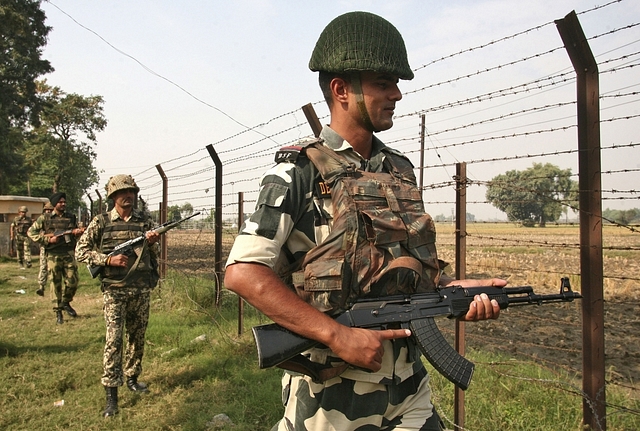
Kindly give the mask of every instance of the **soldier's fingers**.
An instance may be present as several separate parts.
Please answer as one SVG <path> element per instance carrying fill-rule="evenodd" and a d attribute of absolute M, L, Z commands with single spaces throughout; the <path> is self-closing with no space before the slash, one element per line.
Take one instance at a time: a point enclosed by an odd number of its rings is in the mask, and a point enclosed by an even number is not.
<path fill-rule="evenodd" d="M 387 330 L 379 331 L 380 333 L 381 339 L 389 339 L 405 338 L 411 336 L 411 331 L 408 329 L 389 329 Z"/>

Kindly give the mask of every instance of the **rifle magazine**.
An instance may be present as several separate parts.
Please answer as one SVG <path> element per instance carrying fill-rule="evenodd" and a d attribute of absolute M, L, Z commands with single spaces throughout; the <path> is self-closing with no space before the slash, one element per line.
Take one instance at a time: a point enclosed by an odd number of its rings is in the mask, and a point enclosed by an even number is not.
<path fill-rule="evenodd" d="M 410 321 L 410 328 L 421 351 L 425 357 L 437 371 L 457 386 L 464 390 L 468 389 L 474 370 L 474 364 L 459 354 L 445 339 L 436 324 L 434 318 L 425 318 Z"/>

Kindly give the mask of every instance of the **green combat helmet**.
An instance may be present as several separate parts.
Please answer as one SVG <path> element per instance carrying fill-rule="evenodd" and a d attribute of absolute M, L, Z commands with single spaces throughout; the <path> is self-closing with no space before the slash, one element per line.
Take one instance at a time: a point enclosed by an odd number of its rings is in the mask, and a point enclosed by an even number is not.
<path fill-rule="evenodd" d="M 321 71 L 333 73 L 343 73 L 369 71 L 387 73 L 394 75 L 401 79 L 408 80 L 413 79 L 414 74 L 409 65 L 405 45 L 402 37 L 398 30 L 389 22 L 383 18 L 371 13 L 359 11 L 347 13 L 337 17 L 327 25 L 321 34 L 313 51 L 308 67 L 313 71 Z"/>
<path fill-rule="evenodd" d="M 131 175 L 121 174 L 110 177 L 108 182 L 105 188 L 107 193 L 107 198 L 111 198 L 114 193 L 120 190 L 131 189 L 135 190 L 136 193 L 139 192 L 139 189 Z"/>

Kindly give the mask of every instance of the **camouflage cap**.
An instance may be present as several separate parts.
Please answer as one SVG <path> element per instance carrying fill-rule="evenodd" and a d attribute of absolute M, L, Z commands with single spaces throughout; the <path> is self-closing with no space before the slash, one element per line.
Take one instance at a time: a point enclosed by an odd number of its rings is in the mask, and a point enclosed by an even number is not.
<path fill-rule="evenodd" d="M 22 212 L 26 213 L 28 212 L 28 208 L 25 206 L 20 206 L 18 210 L 18 212 Z"/>
<path fill-rule="evenodd" d="M 131 175 L 124 174 L 120 174 L 111 177 L 105 187 L 107 194 L 107 198 L 111 198 L 116 191 L 128 189 L 133 189 L 137 193 L 139 190 L 139 188 L 135 182 Z"/>
<path fill-rule="evenodd" d="M 358 11 L 347 13 L 337 17 L 327 25 L 321 34 L 316 44 L 309 63 L 309 68 L 313 71 L 322 71 L 336 73 L 370 71 L 388 73 L 407 80 L 413 79 L 414 74 L 409 65 L 405 45 L 401 34 L 390 22 L 379 16 L 371 13 Z"/>
<path fill-rule="evenodd" d="M 52 202 L 46 202 L 43 208 L 45 210 L 53 210 L 54 208 L 54 206 L 50 203 Z"/>

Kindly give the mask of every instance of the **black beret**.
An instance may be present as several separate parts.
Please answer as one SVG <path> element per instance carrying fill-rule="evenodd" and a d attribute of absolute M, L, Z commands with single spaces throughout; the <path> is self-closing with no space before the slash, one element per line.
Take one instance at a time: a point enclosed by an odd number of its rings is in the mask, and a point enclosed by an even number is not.
<path fill-rule="evenodd" d="M 60 199 L 65 198 L 66 201 L 66 193 L 62 192 L 57 192 L 50 196 L 49 200 L 53 206 L 56 206 Z"/>

